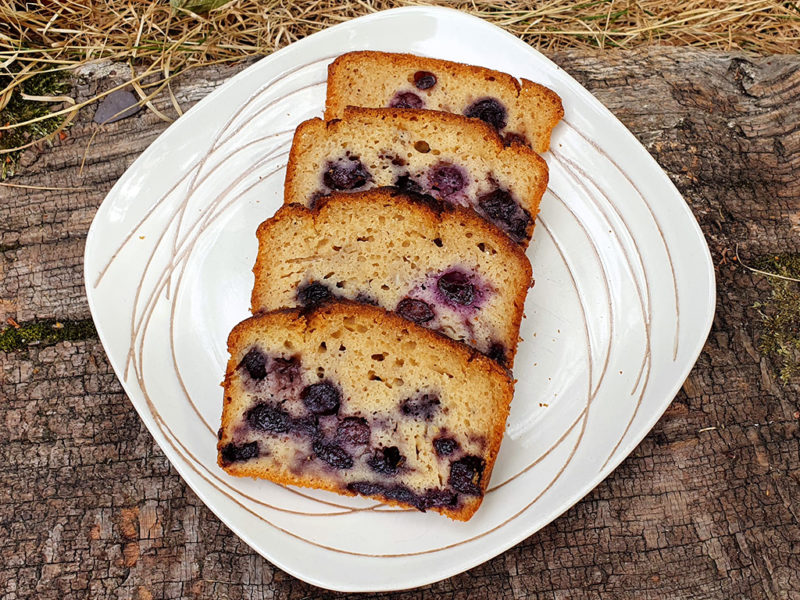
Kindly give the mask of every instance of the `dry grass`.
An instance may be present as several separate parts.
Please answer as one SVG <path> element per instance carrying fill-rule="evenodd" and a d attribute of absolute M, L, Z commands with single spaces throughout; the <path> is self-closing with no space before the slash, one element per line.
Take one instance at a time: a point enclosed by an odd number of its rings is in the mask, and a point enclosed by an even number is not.
<path fill-rule="evenodd" d="M 60 120 L 49 134 L 56 135 L 86 102 L 78 105 L 59 95 L 33 95 L 25 92 L 25 82 L 44 73 L 67 71 L 100 58 L 130 63 L 133 74 L 130 84 L 139 95 L 141 103 L 155 109 L 149 101 L 159 93 L 170 93 L 169 82 L 176 73 L 212 63 L 236 61 L 249 56 L 265 54 L 326 27 L 357 16 L 389 8 L 424 3 L 411 1 L 351 0 L 343 3 L 330 0 L 234 0 L 201 16 L 172 6 L 165 0 L 38 0 L 34 1 L 0 0 L 0 112 L 8 105 L 15 93 L 28 102 L 61 103 Z M 605 0 L 477 1 L 470 2 L 438 3 L 463 10 L 501 26 L 539 49 L 630 47 L 646 44 L 672 44 L 724 50 L 745 50 L 760 53 L 797 53 L 800 46 L 800 8 L 797 2 L 769 0 L 638 0 Z M 0 114 L 0 143 L 4 132 L 41 123 L 53 113 L 15 122 Z M 173 4 L 216 2 L 220 0 L 173 0 Z M 0 144 L 0 154 L 16 150 Z"/>

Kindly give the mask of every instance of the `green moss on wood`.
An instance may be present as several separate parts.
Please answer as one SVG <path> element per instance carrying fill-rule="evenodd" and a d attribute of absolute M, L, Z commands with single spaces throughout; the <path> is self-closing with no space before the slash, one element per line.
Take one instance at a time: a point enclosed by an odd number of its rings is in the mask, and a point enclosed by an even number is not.
<path fill-rule="evenodd" d="M 0 124 L 4 126 L 16 124 L 47 115 L 51 112 L 51 106 L 46 102 L 26 100 L 22 98 L 22 93 L 32 96 L 58 96 L 66 94 L 71 88 L 70 81 L 63 72 L 45 72 L 33 76 L 14 88 L 9 102 L 0 112 Z M 44 138 L 54 132 L 62 123 L 66 115 L 61 115 L 16 128 L 4 130 L 0 130 L 0 151 L 19 147 L 32 141 Z M 0 180 L 15 174 L 21 151 L 0 154 Z M 12 79 L 10 75 L 4 75 L 0 71 L 0 91 L 9 85 Z"/>
<path fill-rule="evenodd" d="M 73 341 L 96 338 L 97 334 L 93 321 L 88 319 L 73 321 L 64 321 L 50 320 L 32 321 L 19 324 L 19 327 L 9 326 L 0 331 L 0 352 L 10 352 L 24 350 L 31 345 L 52 345 L 62 341 Z"/>
<path fill-rule="evenodd" d="M 754 305 L 759 311 L 764 329 L 759 346 L 760 351 L 778 361 L 781 381 L 787 382 L 800 375 L 800 282 L 772 277 L 767 277 L 771 287 L 770 298 Z M 787 253 L 760 257 L 752 266 L 758 269 L 785 277 L 800 280 L 800 254 Z"/>

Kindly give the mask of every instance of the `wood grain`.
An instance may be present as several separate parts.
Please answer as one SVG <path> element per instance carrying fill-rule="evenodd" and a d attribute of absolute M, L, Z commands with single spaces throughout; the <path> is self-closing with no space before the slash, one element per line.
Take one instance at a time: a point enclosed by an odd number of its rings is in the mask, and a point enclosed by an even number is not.
<path fill-rule="evenodd" d="M 466 573 L 423 589 L 378 596 L 390 598 L 585 598 L 800 599 L 800 386 L 779 384 L 774 366 L 757 351 L 761 327 L 753 304 L 768 295 L 768 283 L 729 260 L 737 243 L 743 258 L 800 249 L 800 56 L 754 58 L 743 55 L 656 48 L 625 52 L 562 51 L 551 57 L 597 96 L 631 129 L 672 178 L 697 216 L 711 248 L 718 279 L 717 312 L 712 331 L 695 368 L 670 408 L 645 440 L 611 476 L 561 518 L 502 555 Z M 37 598 L 343 598 L 351 596 L 324 592 L 280 572 L 238 540 L 188 489 L 158 449 L 124 395 L 96 338 L 0 355 L 0 541 L 0 599 Z M 136 156 L 167 126 L 148 111 L 103 127 L 86 150 L 95 128 L 91 108 L 81 115 L 65 140 L 27 153 L 15 185 L 86 188 L 55 191 L 0 187 L 0 319 L 89 318 L 82 280 L 82 252 L 88 225 L 105 194 Z M 180 80 L 174 90 L 184 110 L 242 66 L 199 70 Z M 119 82 L 106 68 L 104 78 L 89 74 L 78 82 L 83 95 Z M 165 101 L 158 107 L 175 114 Z"/>

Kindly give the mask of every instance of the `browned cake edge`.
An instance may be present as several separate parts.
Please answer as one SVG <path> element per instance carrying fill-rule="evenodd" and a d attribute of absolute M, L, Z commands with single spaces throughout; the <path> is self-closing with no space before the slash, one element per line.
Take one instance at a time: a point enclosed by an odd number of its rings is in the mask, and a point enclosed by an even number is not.
<path fill-rule="evenodd" d="M 546 130 L 533 148 L 537 153 L 543 153 L 549 150 L 552 133 L 559 121 L 562 120 L 565 114 L 562 101 L 560 97 L 557 93 L 543 85 L 523 78 L 520 96 L 525 97 L 540 97 L 545 103 L 545 110 L 548 116 Z"/>
<path fill-rule="evenodd" d="M 231 418 L 226 408 L 230 401 L 229 390 L 232 378 L 241 358 L 234 352 L 241 346 L 240 338 L 244 330 L 252 326 L 259 327 L 263 331 L 273 328 L 283 330 L 312 329 L 323 326 L 326 320 L 342 317 L 360 317 L 371 319 L 381 327 L 388 329 L 405 329 L 411 334 L 442 348 L 442 352 L 452 352 L 470 364 L 485 377 L 497 381 L 496 388 L 503 393 L 498 395 L 494 413 L 498 416 L 495 427 L 490 434 L 480 497 L 466 499 L 461 508 L 434 507 L 430 509 L 457 521 L 467 521 L 472 517 L 482 503 L 502 440 L 513 394 L 514 382 L 509 372 L 475 350 L 377 307 L 343 300 L 330 302 L 311 310 L 283 309 L 251 317 L 236 325 L 228 336 L 228 351 L 230 355 L 223 384 L 224 398 L 218 449 L 218 465 L 229 474 L 235 476 L 268 479 L 280 485 L 292 485 L 324 490 L 350 496 L 359 495 L 320 479 L 311 480 L 298 477 L 266 477 L 261 469 L 243 464 L 224 465 L 221 453 L 223 447 L 228 440 L 224 434 L 231 426 Z M 380 497 L 380 503 L 399 507 L 415 509 L 408 504 Z"/>

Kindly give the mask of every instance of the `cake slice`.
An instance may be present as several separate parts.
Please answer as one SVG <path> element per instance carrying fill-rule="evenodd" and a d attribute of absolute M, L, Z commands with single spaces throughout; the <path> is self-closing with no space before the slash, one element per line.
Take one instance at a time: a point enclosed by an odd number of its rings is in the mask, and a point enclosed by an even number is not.
<path fill-rule="evenodd" d="M 525 298 L 531 283 L 531 266 L 523 250 L 500 231 L 467 209 L 415 199 L 390 188 L 378 188 L 364 192 L 334 195 L 321 200 L 313 210 L 298 204 L 285 205 L 258 228 L 259 249 L 254 269 L 255 284 L 252 296 L 252 313 L 287 307 L 312 306 L 334 297 L 372 303 L 471 346 L 510 368 L 515 355 Z"/>
<path fill-rule="evenodd" d="M 518 80 L 508 74 L 484 68 L 408 54 L 398 54 L 370 51 L 345 53 L 329 65 L 325 119 L 341 118 L 347 106 L 409 108 L 436 110 L 456 113 L 483 120 L 495 128 L 507 143 L 521 142 L 541 153 L 548 149 L 552 130 L 564 114 L 560 98 L 550 89 L 525 79 Z"/>
<path fill-rule="evenodd" d="M 224 402 L 218 445 L 218 464 L 231 475 L 264 478 L 278 483 L 317 488 L 349 495 L 362 494 L 392 505 L 439 512 L 457 520 L 469 520 L 481 503 L 499 449 L 514 387 L 506 370 L 467 347 L 374 306 L 338 301 L 309 310 L 281 310 L 250 318 L 233 328 L 228 341 L 230 356 L 224 383 Z"/>
<path fill-rule="evenodd" d="M 296 130 L 287 166 L 284 201 L 312 206 L 321 198 L 335 191 L 350 192 L 384 186 L 394 186 L 404 191 L 429 196 L 441 201 L 470 208 L 505 232 L 511 239 L 525 247 L 529 243 L 540 200 L 547 186 L 548 170 L 545 161 L 532 150 L 518 143 L 506 148 L 495 130 L 482 121 L 448 113 L 422 110 L 346 108 L 341 119 L 326 122 L 319 119 L 304 121 Z"/>

